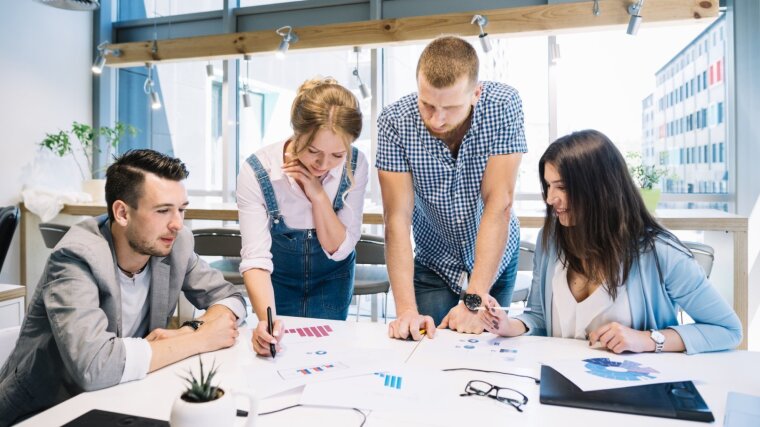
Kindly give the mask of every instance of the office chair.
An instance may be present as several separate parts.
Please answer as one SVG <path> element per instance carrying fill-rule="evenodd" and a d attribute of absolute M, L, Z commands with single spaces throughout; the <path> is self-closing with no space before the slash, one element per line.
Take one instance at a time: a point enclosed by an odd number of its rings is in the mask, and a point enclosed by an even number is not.
<path fill-rule="evenodd" d="M 19 219 L 19 209 L 15 206 L 8 206 L 6 207 L 0 208 L 0 271 L 2 271 L 2 267 L 11 244 Z"/>
<path fill-rule="evenodd" d="M 354 281 L 353 295 L 358 296 L 385 293 L 383 313 L 384 322 L 387 322 L 387 307 L 388 293 L 390 289 L 390 283 L 385 263 L 384 246 L 384 237 L 362 234 L 356 246 L 356 263 Z M 356 319 L 359 320 L 361 298 L 357 298 Z"/>
<path fill-rule="evenodd" d="M 711 246 L 704 244 L 695 242 L 683 241 L 682 243 L 691 250 L 695 259 L 705 272 L 707 278 L 711 277 L 710 276 L 714 261 L 714 250 Z"/>
<path fill-rule="evenodd" d="M 195 245 L 195 251 L 198 255 L 224 257 L 222 260 L 210 262 L 210 266 L 222 272 L 226 281 L 236 285 L 243 285 L 243 279 L 239 272 L 239 267 L 241 260 L 240 256 L 242 245 L 240 230 L 235 228 L 206 228 L 193 230 Z"/>
<path fill-rule="evenodd" d="M 49 223 L 40 223 L 39 228 L 43 238 L 46 247 L 50 249 L 54 248 L 70 228 L 70 226 L 61 224 Z"/>
<path fill-rule="evenodd" d="M 522 302 L 525 304 L 527 301 L 532 282 L 533 261 L 535 250 L 535 243 L 520 240 L 518 268 L 515 284 L 512 296 L 512 302 Z"/>

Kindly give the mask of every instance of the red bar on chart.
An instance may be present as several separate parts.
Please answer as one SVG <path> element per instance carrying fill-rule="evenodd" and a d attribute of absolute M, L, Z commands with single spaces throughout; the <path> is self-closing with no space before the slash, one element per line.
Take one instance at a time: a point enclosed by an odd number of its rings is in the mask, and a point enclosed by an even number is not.
<path fill-rule="evenodd" d="M 315 327 L 312 327 L 310 328 L 316 337 L 321 337 L 325 335 L 325 334 L 320 333 L 319 329 Z"/>

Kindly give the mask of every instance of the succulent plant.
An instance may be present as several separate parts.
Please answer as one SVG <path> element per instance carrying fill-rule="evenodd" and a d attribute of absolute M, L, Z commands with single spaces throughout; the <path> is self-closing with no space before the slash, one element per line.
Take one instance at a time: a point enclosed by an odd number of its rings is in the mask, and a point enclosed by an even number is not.
<path fill-rule="evenodd" d="M 199 354 L 200 374 L 197 379 L 191 370 L 187 370 L 190 375 L 182 378 L 188 383 L 188 386 L 181 396 L 182 399 L 189 402 L 207 402 L 212 401 L 222 396 L 224 392 L 218 386 L 214 386 L 210 383 L 217 371 L 218 367 L 215 367 L 215 360 L 212 364 L 211 369 L 205 374 L 202 360 Z"/>

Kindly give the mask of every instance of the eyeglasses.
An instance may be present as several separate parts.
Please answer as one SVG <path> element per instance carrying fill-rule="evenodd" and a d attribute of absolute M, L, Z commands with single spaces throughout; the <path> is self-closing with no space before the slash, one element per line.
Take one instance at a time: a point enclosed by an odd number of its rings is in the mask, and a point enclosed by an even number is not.
<path fill-rule="evenodd" d="M 510 405 L 520 412 L 522 412 L 522 406 L 528 403 L 528 397 L 522 393 L 514 389 L 492 385 L 484 381 L 476 380 L 472 380 L 467 383 L 464 393 L 460 394 L 461 397 L 474 395 L 481 396 L 485 396 Z"/>

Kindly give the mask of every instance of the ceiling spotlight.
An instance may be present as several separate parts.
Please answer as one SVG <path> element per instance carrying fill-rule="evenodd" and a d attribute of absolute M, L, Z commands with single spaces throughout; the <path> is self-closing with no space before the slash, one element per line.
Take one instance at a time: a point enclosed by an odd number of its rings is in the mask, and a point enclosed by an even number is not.
<path fill-rule="evenodd" d="M 144 91 L 150 98 L 151 104 L 151 108 L 155 110 L 160 109 L 162 106 L 160 98 L 154 87 L 154 83 L 152 77 L 152 64 L 146 62 L 146 67 L 148 70 L 148 75 L 145 81 L 144 86 Z"/>
<path fill-rule="evenodd" d="M 213 64 L 209 61 L 206 66 L 206 74 L 208 79 L 213 79 L 215 74 Z"/>
<path fill-rule="evenodd" d="M 298 36 L 294 33 L 291 26 L 284 26 L 276 30 L 276 33 L 282 37 L 282 40 L 279 45 L 276 55 L 280 59 L 284 58 L 289 48 L 290 43 L 294 43 L 299 40 Z"/>
<path fill-rule="evenodd" d="M 479 37 L 482 49 L 486 53 L 490 52 L 492 48 L 487 34 L 484 29 L 488 25 L 488 20 L 485 16 L 475 14 L 471 20 L 471 24 L 477 24 L 479 27 Z"/>
<path fill-rule="evenodd" d="M 122 51 L 119 49 L 111 49 L 107 47 L 110 43 L 109 41 L 104 41 L 97 46 L 98 55 L 95 60 L 91 69 L 94 74 L 98 75 L 102 73 L 102 70 L 106 63 L 106 55 L 111 55 L 115 57 L 121 56 Z"/>
<path fill-rule="evenodd" d="M 627 34 L 632 35 L 636 35 L 639 27 L 642 20 L 640 13 L 644 3 L 644 0 L 637 0 L 636 2 L 628 6 L 628 11 L 630 18 L 627 30 Z"/>
<path fill-rule="evenodd" d="M 601 14 L 600 6 L 599 4 L 599 0 L 594 0 L 592 11 L 594 16 L 600 16 Z"/>
<path fill-rule="evenodd" d="M 359 71 L 359 57 L 361 49 L 359 46 L 355 46 L 354 51 L 356 54 L 356 65 L 352 73 L 356 78 L 359 84 L 359 89 L 361 93 L 363 99 L 367 99 L 371 98 L 371 90 L 363 82 L 360 76 Z"/>

